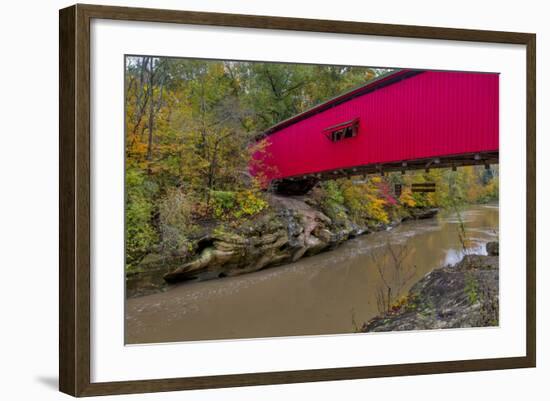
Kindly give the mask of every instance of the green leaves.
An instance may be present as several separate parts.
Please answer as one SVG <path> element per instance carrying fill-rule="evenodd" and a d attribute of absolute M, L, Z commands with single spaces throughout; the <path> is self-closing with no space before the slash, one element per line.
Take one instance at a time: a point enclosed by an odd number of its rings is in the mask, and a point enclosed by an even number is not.
<path fill-rule="evenodd" d="M 154 207 L 152 200 L 152 195 L 156 192 L 157 188 L 156 184 L 148 179 L 144 173 L 136 169 L 128 169 L 126 172 L 126 205 L 125 212 L 126 234 L 126 265 L 131 266 L 138 262 L 151 248 L 158 240 L 158 236 L 151 223 Z"/>
<path fill-rule="evenodd" d="M 238 192 L 228 191 L 212 191 L 211 194 L 212 204 L 215 217 L 222 220 L 232 220 L 253 216 L 259 213 L 263 210 L 268 207 L 268 203 L 263 198 L 260 192 L 251 190 L 247 190 Z"/>

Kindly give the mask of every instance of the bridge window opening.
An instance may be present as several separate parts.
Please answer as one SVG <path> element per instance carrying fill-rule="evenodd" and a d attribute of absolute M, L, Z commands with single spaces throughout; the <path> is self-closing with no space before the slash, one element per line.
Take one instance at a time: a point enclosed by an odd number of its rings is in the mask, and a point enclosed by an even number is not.
<path fill-rule="evenodd" d="M 325 135 L 333 142 L 337 142 L 346 139 L 351 138 L 356 136 L 358 132 L 358 120 L 353 120 L 348 122 L 334 126 L 325 129 Z"/>
<path fill-rule="evenodd" d="M 344 129 L 344 138 L 350 138 L 356 135 L 355 134 L 353 127 L 348 127 Z"/>

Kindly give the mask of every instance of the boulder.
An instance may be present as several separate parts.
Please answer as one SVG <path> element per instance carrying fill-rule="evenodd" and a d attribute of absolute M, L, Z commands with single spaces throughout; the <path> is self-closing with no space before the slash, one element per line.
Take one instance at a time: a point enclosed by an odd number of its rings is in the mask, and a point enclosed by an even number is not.
<path fill-rule="evenodd" d="M 439 209 L 437 208 L 417 208 L 411 210 L 411 214 L 414 219 L 426 219 L 435 217 L 439 211 Z"/>
<path fill-rule="evenodd" d="M 218 227 L 210 234 L 199 239 L 196 247 L 198 254 L 193 260 L 178 267 L 164 275 L 164 279 L 170 283 L 197 278 L 204 279 L 241 274 L 261 269 L 270 266 L 294 261 L 306 255 L 318 254 L 335 242 L 335 236 L 329 229 L 331 221 L 327 216 L 312 207 L 299 198 L 274 197 L 270 212 L 259 216 L 237 228 Z"/>
<path fill-rule="evenodd" d="M 499 242 L 494 241 L 492 242 L 488 242 L 486 245 L 486 250 L 488 255 L 494 256 L 498 256 L 499 254 Z"/>

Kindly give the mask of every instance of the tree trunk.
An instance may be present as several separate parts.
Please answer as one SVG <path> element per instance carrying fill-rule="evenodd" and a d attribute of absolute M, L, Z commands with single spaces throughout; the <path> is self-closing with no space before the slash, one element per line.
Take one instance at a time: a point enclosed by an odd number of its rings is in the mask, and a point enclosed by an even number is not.
<path fill-rule="evenodd" d="M 154 124 L 154 111 L 155 111 L 153 94 L 154 82 L 153 63 L 151 59 L 149 74 L 148 94 L 149 104 L 148 132 L 148 144 L 146 158 L 148 165 L 147 169 L 149 174 L 151 173 L 152 147 L 153 142 Z"/>

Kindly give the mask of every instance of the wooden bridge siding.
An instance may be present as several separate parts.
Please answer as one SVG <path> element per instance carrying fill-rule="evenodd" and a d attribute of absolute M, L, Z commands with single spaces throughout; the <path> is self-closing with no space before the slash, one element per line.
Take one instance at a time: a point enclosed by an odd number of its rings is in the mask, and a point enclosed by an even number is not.
<path fill-rule="evenodd" d="M 401 81 L 348 101 L 267 136 L 268 144 L 264 162 L 275 167 L 277 173 L 266 173 L 270 179 L 288 177 L 355 166 L 481 152 L 498 151 L 498 88 L 498 74 L 428 71 Z M 358 117 L 360 121 L 358 136 L 333 143 L 323 135 L 324 128 Z"/>

